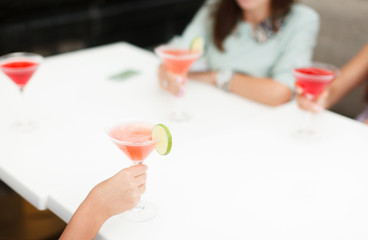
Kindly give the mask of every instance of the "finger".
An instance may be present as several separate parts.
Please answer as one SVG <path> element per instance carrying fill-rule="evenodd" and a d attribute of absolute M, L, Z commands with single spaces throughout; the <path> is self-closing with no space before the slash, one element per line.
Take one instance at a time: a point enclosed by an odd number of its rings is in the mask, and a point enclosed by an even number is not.
<path fill-rule="evenodd" d="M 298 95 L 296 98 L 298 104 L 300 108 L 307 111 L 311 111 L 315 112 L 314 107 L 315 109 L 314 105 L 317 105 L 311 101 L 307 99 L 303 96 L 302 95 Z"/>
<path fill-rule="evenodd" d="M 142 184 L 144 185 L 140 185 L 138 188 L 138 192 L 141 196 L 146 190 L 146 184 Z"/>
<path fill-rule="evenodd" d="M 299 95 L 302 95 L 303 93 L 303 89 L 301 87 L 297 86 L 296 85 L 295 91 L 296 89 L 296 93 Z"/>
<path fill-rule="evenodd" d="M 166 90 L 170 92 L 175 95 L 178 95 L 180 92 L 180 85 L 179 85 L 177 80 L 175 79 L 178 78 L 174 75 L 170 76 L 167 80 L 167 86 Z"/>
<path fill-rule="evenodd" d="M 158 74 L 158 78 L 160 86 L 164 89 L 168 88 L 167 87 L 167 81 L 165 77 L 165 69 L 163 65 L 162 64 L 159 68 Z"/>
<path fill-rule="evenodd" d="M 140 175 L 135 177 L 135 183 L 138 185 L 136 186 L 140 186 L 146 183 L 146 181 L 147 175 L 145 174 Z"/>
<path fill-rule="evenodd" d="M 183 86 L 182 85 L 179 89 L 178 93 L 176 94 L 178 97 L 182 97 L 184 95 L 185 91 L 185 87 Z"/>
<path fill-rule="evenodd" d="M 180 93 L 180 89 L 179 82 L 177 79 L 177 75 L 170 73 L 164 66 L 160 66 L 159 73 L 159 83 L 161 87 L 161 88 L 175 95 L 177 95 Z"/>
<path fill-rule="evenodd" d="M 318 98 L 316 102 L 320 107 L 321 105 L 321 108 L 325 108 L 326 106 L 325 107 L 326 101 L 327 99 L 329 94 L 328 91 L 324 91 Z"/>
<path fill-rule="evenodd" d="M 139 164 L 134 166 L 124 169 L 131 174 L 131 176 L 135 177 L 146 173 L 147 169 L 147 166 L 143 164 Z"/>

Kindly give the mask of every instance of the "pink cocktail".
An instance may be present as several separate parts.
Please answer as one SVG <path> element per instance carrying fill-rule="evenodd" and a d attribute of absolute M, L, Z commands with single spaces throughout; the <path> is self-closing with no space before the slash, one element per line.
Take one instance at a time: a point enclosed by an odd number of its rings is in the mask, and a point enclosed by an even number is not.
<path fill-rule="evenodd" d="M 306 97 L 311 100 L 321 94 L 324 90 L 336 77 L 338 71 L 332 66 L 325 65 L 320 64 L 315 66 L 298 68 L 294 70 L 294 75 L 296 79 L 296 86 L 302 89 Z"/>
<path fill-rule="evenodd" d="M 38 62 L 28 61 L 19 59 L 19 60 L 15 59 L 14 61 L 3 63 L 1 66 L 2 71 L 21 89 L 23 89 L 37 69 L 39 64 Z"/>
<path fill-rule="evenodd" d="M 25 87 L 35 72 L 38 68 L 43 59 L 43 57 L 37 54 L 31 53 L 20 52 L 16 53 L 12 53 L 0 57 L 0 67 L 4 74 L 8 76 L 18 87 L 22 96 Z M 35 124 L 28 120 L 23 119 L 14 125 L 16 129 L 23 132 L 31 130 L 35 127 Z"/>
<path fill-rule="evenodd" d="M 116 145 L 134 164 L 138 164 L 144 161 L 148 155 L 152 152 L 155 147 L 156 140 L 152 140 L 152 129 L 153 125 L 148 124 L 144 123 L 134 123 L 123 123 L 117 124 L 111 127 L 108 131 L 108 135 L 110 138 Z"/>
<path fill-rule="evenodd" d="M 169 71 L 175 74 L 186 77 L 186 75 L 190 68 L 193 63 L 197 60 L 199 56 L 198 52 L 193 52 L 188 50 L 178 49 L 167 49 L 163 48 L 160 52 L 158 53 L 164 62 L 165 66 L 167 67 Z"/>
<path fill-rule="evenodd" d="M 307 66 L 294 69 L 293 73 L 295 77 L 296 81 L 296 87 L 301 88 L 305 97 L 309 100 L 313 100 L 317 98 L 336 77 L 338 76 L 339 72 L 338 68 L 332 65 L 324 63 L 315 62 Z M 316 132 L 312 129 L 311 124 L 312 113 L 308 112 L 304 122 L 294 135 L 298 138 L 305 139 L 312 139 L 317 136 Z"/>
<path fill-rule="evenodd" d="M 187 74 L 192 64 L 202 55 L 202 51 L 192 51 L 188 49 L 173 47 L 166 45 L 156 47 L 155 52 L 162 60 L 164 64 L 169 71 L 177 76 L 177 81 L 180 85 L 180 93 L 179 97 L 183 96 L 185 91 L 185 84 L 187 81 Z M 172 119 L 180 121 L 188 119 L 189 115 L 183 111 L 183 110 L 177 107 L 171 115 Z"/>

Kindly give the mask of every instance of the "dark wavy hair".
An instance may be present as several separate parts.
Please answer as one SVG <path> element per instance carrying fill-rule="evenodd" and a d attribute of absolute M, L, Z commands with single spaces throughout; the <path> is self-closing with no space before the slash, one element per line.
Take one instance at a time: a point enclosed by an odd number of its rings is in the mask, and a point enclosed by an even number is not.
<path fill-rule="evenodd" d="M 215 44 L 219 50 L 224 51 L 223 42 L 228 35 L 233 31 L 238 21 L 238 20 L 242 18 L 242 10 L 236 1 L 237 0 L 221 0 L 214 6 L 213 15 L 214 22 L 213 27 L 213 39 Z M 290 10 L 291 6 L 297 0 L 271 0 L 271 19 L 274 27 L 276 28 L 275 22 L 277 18 L 281 16 L 285 16 Z"/>

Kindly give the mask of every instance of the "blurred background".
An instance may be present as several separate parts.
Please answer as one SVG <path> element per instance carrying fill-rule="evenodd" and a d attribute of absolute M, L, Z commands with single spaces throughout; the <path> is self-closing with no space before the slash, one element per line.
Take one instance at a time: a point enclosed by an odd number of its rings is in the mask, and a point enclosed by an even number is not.
<path fill-rule="evenodd" d="M 204 0 L 0 0 L 0 55 L 11 52 L 24 51 L 35 52 L 47 56 L 111 43 L 119 41 L 125 41 L 146 49 L 151 49 L 159 44 L 167 41 L 176 34 L 180 34 L 198 9 L 203 4 Z M 332 63 L 340 67 L 352 58 L 368 41 L 368 0 L 300 0 L 318 11 L 321 17 L 321 29 L 315 53 L 315 60 Z M 23 239 L 57 239 L 65 224 L 51 213 L 47 211 L 39 212 L 0 181 L 0 240 Z M 362 92 L 363 86 L 347 96 L 343 101 L 333 108 L 334 111 L 349 117 L 353 117 L 363 109 Z"/>
<path fill-rule="evenodd" d="M 18 51 L 28 51 L 42 53 L 46 56 L 88 47 L 96 46 L 119 41 L 126 41 L 141 47 L 148 48 L 166 41 L 175 34 L 180 33 L 193 16 L 196 11 L 202 4 L 204 0 L 82 0 L 0 0 L 0 54 Z"/>

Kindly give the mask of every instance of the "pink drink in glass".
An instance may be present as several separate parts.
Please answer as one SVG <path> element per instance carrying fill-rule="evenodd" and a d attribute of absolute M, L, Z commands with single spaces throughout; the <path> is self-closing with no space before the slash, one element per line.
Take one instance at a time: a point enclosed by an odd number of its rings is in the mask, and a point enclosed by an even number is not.
<path fill-rule="evenodd" d="M 323 68 L 313 67 L 305 67 L 303 68 L 298 68 L 294 70 L 294 75 L 296 79 L 296 86 L 302 88 L 305 95 L 308 99 L 313 99 L 322 93 L 327 86 L 335 79 L 336 73 L 331 70 Z"/>
<path fill-rule="evenodd" d="M 197 60 L 199 56 L 188 50 L 176 49 L 163 49 L 162 52 L 163 60 L 165 65 L 168 69 L 171 72 L 178 75 L 185 76 L 189 70 L 192 64 Z"/>
<path fill-rule="evenodd" d="M 108 131 L 108 135 L 123 153 L 131 160 L 136 164 L 143 162 L 146 158 L 153 150 L 155 146 L 153 145 L 158 141 L 153 141 L 151 136 L 152 134 L 152 125 L 141 123 L 122 123 L 114 126 Z"/>
<path fill-rule="evenodd" d="M 14 59 L 7 62 L 1 64 L 1 68 L 4 73 L 21 89 L 23 89 L 30 79 L 36 70 L 37 70 L 39 63 L 27 60 L 18 59 Z"/>

